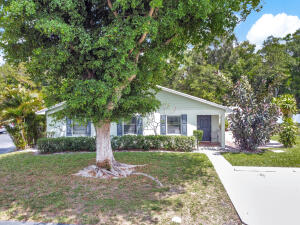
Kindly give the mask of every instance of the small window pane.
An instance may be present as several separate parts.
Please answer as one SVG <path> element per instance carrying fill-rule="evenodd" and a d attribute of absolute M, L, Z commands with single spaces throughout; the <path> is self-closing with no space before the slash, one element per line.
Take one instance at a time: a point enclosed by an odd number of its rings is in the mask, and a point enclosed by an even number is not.
<path fill-rule="evenodd" d="M 136 117 L 135 117 L 130 120 L 132 121 L 126 122 L 124 124 L 124 134 L 136 134 L 137 130 L 136 129 L 136 121 L 137 123 Z"/>
<path fill-rule="evenodd" d="M 85 125 L 81 125 L 77 123 L 74 123 L 73 126 L 73 135 L 86 135 L 86 133 L 87 129 Z"/>
<path fill-rule="evenodd" d="M 181 132 L 181 120 L 180 116 L 167 116 L 167 130 L 168 134 L 180 134 Z"/>

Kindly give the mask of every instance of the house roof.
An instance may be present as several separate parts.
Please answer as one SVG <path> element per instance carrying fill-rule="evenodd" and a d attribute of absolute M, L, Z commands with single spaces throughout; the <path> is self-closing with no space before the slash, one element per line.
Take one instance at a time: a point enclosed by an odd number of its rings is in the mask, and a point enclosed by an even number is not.
<path fill-rule="evenodd" d="M 200 98 L 190 95 L 171 89 L 161 86 L 157 85 L 158 88 L 164 91 L 174 94 L 182 96 L 199 102 L 216 107 L 217 108 L 218 108 L 228 111 L 228 110 L 230 111 L 231 110 L 227 107 L 210 101 Z"/>
<path fill-rule="evenodd" d="M 157 85 L 158 88 L 164 91 L 181 96 L 197 101 L 214 107 L 222 109 L 227 111 L 231 111 L 229 107 L 224 106 L 207 100 L 190 95 L 171 89 L 161 86 Z M 64 105 L 65 103 L 66 102 L 62 102 L 55 105 L 50 107 L 51 108 L 46 108 L 36 112 L 37 115 L 44 115 L 49 111 L 57 108 Z"/>
<path fill-rule="evenodd" d="M 45 108 L 36 112 L 35 113 L 35 114 L 40 115 L 45 115 L 46 113 L 47 112 L 53 109 L 55 109 L 59 107 L 64 105 L 65 103 L 66 102 L 61 102 L 59 103 L 54 105 L 48 108 Z"/>

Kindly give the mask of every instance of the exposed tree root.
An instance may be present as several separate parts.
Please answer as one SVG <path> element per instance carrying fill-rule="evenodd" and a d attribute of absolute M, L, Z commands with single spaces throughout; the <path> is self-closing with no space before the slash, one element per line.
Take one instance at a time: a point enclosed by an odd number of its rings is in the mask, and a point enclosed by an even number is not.
<path fill-rule="evenodd" d="M 110 169 L 106 168 L 101 168 L 95 165 L 92 165 L 87 167 L 75 174 L 73 175 L 79 176 L 97 178 L 105 179 L 114 178 L 114 179 L 128 177 L 126 176 L 133 175 L 141 175 L 149 178 L 154 181 L 161 187 L 163 186 L 161 182 L 157 179 L 147 174 L 139 172 L 134 172 L 135 168 L 144 166 L 146 165 L 130 165 L 121 163 L 114 161 L 111 166 Z"/>
<path fill-rule="evenodd" d="M 134 172 L 131 174 L 136 175 L 141 175 L 147 177 L 156 182 L 158 186 L 163 187 L 163 184 L 157 179 L 145 173 L 138 172 Z"/>

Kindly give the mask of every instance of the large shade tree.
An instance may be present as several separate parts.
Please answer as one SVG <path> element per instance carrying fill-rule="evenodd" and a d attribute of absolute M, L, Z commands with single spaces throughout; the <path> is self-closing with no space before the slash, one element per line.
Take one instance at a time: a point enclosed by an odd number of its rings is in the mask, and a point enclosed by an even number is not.
<path fill-rule="evenodd" d="M 128 118 L 137 113 L 143 114 L 157 108 L 159 104 L 155 99 L 156 84 L 161 77 L 160 72 L 165 64 L 165 59 L 171 55 L 178 56 L 186 49 L 189 44 L 196 46 L 211 43 L 214 38 L 232 30 L 241 18 L 244 19 L 253 9 L 258 9 L 260 0 L 161 0 L 25 0 L 21 1 L 11 0 L 1 0 L 1 43 L 7 60 L 14 63 L 27 62 L 28 70 L 35 79 L 47 85 L 47 101 L 49 105 L 61 101 L 66 101 L 62 116 L 73 117 L 84 122 L 86 118 L 94 123 L 96 130 L 96 141 L 98 174 L 107 174 L 107 168 L 115 176 L 126 175 L 120 163 L 116 162 L 113 156 L 110 143 L 110 122 L 124 118 Z"/>

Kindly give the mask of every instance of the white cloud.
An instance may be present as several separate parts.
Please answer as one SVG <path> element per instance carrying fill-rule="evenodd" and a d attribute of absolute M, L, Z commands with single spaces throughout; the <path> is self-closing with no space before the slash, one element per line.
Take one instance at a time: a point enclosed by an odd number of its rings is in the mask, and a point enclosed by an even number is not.
<path fill-rule="evenodd" d="M 262 47 L 263 41 L 267 39 L 267 37 L 271 36 L 271 35 L 275 37 L 283 37 L 287 35 L 288 34 L 293 33 L 298 29 L 300 28 L 300 19 L 296 16 L 294 16 L 288 15 L 284 13 L 282 13 L 275 15 L 275 16 L 271 14 L 265 14 L 260 17 L 256 22 L 257 23 L 253 24 L 247 35 L 247 39 L 250 43 L 255 44 L 256 44 L 258 49 Z"/>

